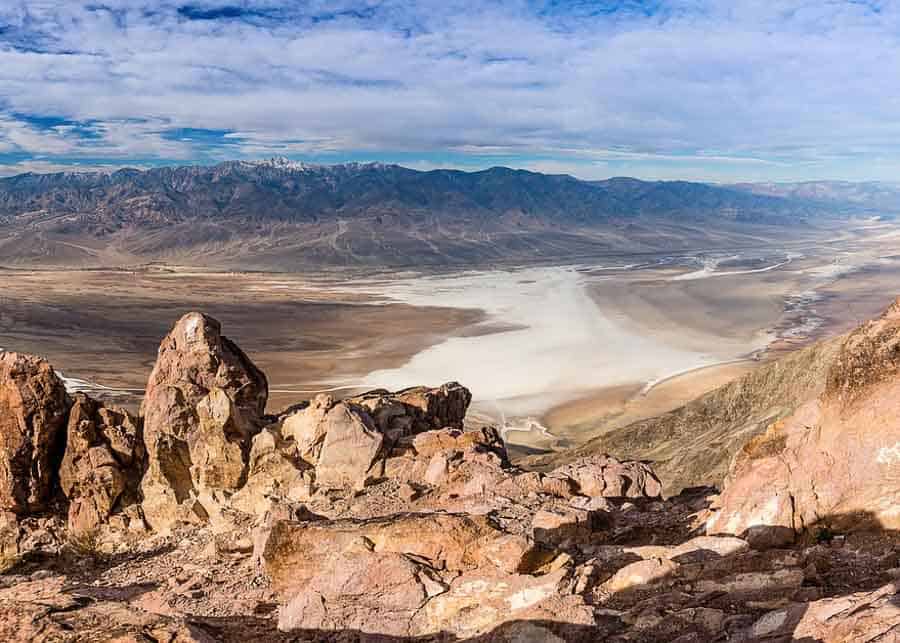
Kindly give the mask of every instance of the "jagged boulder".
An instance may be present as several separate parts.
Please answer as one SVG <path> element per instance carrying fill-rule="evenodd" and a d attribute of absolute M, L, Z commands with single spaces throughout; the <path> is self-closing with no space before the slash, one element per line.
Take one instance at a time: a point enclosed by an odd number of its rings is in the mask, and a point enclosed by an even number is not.
<path fill-rule="evenodd" d="M 324 416 L 321 423 L 325 434 L 315 471 L 317 484 L 324 487 L 339 488 L 351 488 L 365 483 L 367 477 L 382 449 L 384 436 L 373 424 L 368 414 L 362 412 L 354 405 L 338 402 Z"/>
<path fill-rule="evenodd" d="M 324 418 L 337 403 L 331 395 L 320 394 L 313 398 L 307 406 L 292 413 L 283 419 L 280 431 L 285 438 L 293 439 L 299 457 L 314 467 L 318 461 L 328 428 Z"/>
<path fill-rule="evenodd" d="M 586 497 L 632 498 L 657 498 L 661 496 L 662 486 L 654 471 L 647 463 L 639 461 L 622 461 L 607 455 L 593 455 L 581 458 L 554 470 L 548 474 L 548 478 L 567 479 L 575 482 L 575 492 Z"/>
<path fill-rule="evenodd" d="M 313 471 L 310 465 L 299 456 L 296 444 L 290 440 L 286 440 L 277 424 L 265 428 L 253 438 L 249 458 L 248 473 L 245 485 L 231 497 L 231 507 L 248 514 L 260 517 L 264 515 L 273 501 L 297 502 L 309 499 L 313 486 Z"/>
<path fill-rule="evenodd" d="M 139 485 L 143 469 L 144 451 L 139 419 L 123 410 L 109 408 L 83 394 L 75 394 L 68 421 L 66 447 L 59 473 L 60 486 L 69 501 L 68 520 L 70 530 L 75 533 L 86 533 L 94 531 L 114 512 L 139 501 Z"/>
<path fill-rule="evenodd" d="M 395 443 L 384 465 L 385 476 L 392 479 L 438 487 L 443 495 L 454 495 L 458 497 L 482 492 L 484 487 L 498 483 L 500 479 L 509 476 L 509 461 L 505 446 L 498 431 L 492 427 L 483 427 L 477 430 L 467 431 L 452 428 L 427 431 L 401 439 Z"/>
<path fill-rule="evenodd" d="M 865 323 L 846 337 L 830 370 L 825 392 L 745 445 L 734 458 L 722 493 L 707 524 L 707 532 L 739 535 L 759 546 L 783 544 L 802 531 L 820 529 L 900 528 L 900 514 L 895 510 L 900 502 L 900 356 L 900 303 L 896 303 L 878 319 Z"/>
<path fill-rule="evenodd" d="M 465 416 L 472 397 L 471 392 L 465 387 L 454 381 L 437 388 L 415 387 L 392 393 L 380 389 L 352 398 L 352 402 L 360 405 L 368 410 L 379 430 L 393 439 L 434 429 L 449 428 L 462 429 Z"/>
<path fill-rule="evenodd" d="M 0 357 L 0 511 L 9 511 L 20 515 L 44 509 L 51 496 L 62 452 L 64 429 L 70 401 L 63 384 L 46 361 L 38 357 L 11 352 L 1 352 Z"/>
<path fill-rule="evenodd" d="M 265 376 L 234 343 L 222 335 L 219 321 L 199 313 L 189 313 L 180 319 L 161 344 L 157 361 L 149 379 L 142 408 L 148 467 L 141 486 L 144 497 L 143 508 L 148 521 L 155 528 L 162 528 L 186 516 L 185 511 L 189 508 L 202 519 L 210 508 L 197 505 L 197 498 L 204 497 L 207 502 L 220 491 L 234 491 L 243 484 L 252 437 L 262 428 L 268 388 Z"/>
<path fill-rule="evenodd" d="M 305 407 L 295 410 L 282 419 L 280 431 L 284 438 L 293 440 L 298 458 L 315 468 L 316 484 L 328 488 L 347 488 L 362 485 L 370 478 L 382 475 L 398 476 L 403 463 L 384 464 L 393 449 L 396 455 L 416 456 L 419 451 L 431 453 L 452 450 L 471 450 L 477 441 L 485 442 L 489 438 L 484 435 L 473 437 L 462 432 L 462 423 L 471 398 L 470 392 L 456 382 L 436 388 L 419 387 L 394 393 L 379 389 L 341 402 L 328 395 L 315 396 Z M 408 471 L 410 477 L 421 477 L 423 471 Z M 492 441 L 500 444 L 504 459 L 506 454 L 498 435 Z M 386 473 L 385 466 L 393 467 L 393 473 Z M 419 458 L 415 465 L 421 465 L 423 458 Z M 428 444 L 430 439 L 440 442 Z"/>

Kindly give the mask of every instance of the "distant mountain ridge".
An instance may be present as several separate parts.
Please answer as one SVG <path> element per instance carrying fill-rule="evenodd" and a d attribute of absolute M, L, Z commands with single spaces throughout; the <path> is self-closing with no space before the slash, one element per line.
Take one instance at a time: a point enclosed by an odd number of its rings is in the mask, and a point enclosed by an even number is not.
<path fill-rule="evenodd" d="M 26 174 L 0 179 L 0 261 L 7 263 L 53 262 L 89 265 L 160 259 L 259 267 L 298 267 L 322 265 L 370 265 L 449 264 L 675 248 L 709 241 L 732 243 L 759 233 L 757 226 L 793 228 L 842 212 L 842 207 L 810 203 L 807 199 L 758 192 L 741 187 L 674 181 L 644 181 L 628 178 L 592 181 L 500 167 L 474 172 L 451 170 L 420 171 L 385 163 L 305 164 L 280 158 L 257 162 L 231 161 L 212 166 L 184 166 L 88 173 Z"/>
<path fill-rule="evenodd" d="M 807 213 L 792 202 L 778 196 L 748 194 L 744 191 L 683 181 L 649 182 L 623 178 L 586 182 L 567 175 L 549 175 L 500 167 L 474 172 L 454 170 L 419 171 L 381 163 L 351 163 L 336 165 L 314 165 L 274 159 L 263 162 L 234 161 L 212 166 L 163 167 L 146 170 L 125 169 L 110 173 L 25 174 L 0 180 L 0 215 L 10 218 L 38 210 L 51 214 L 82 215 L 86 220 L 150 225 L 189 218 L 240 217 L 306 222 L 334 215 L 359 216 L 382 209 L 400 208 L 475 214 L 497 214 L 517 211 L 532 217 L 588 224 L 614 217 L 629 217 L 641 214 L 680 216 L 726 216 L 751 220 Z"/>
<path fill-rule="evenodd" d="M 784 183 L 774 182 L 733 184 L 727 187 L 758 195 L 782 197 L 852 213 L 869 212 L 874 215 L 893 216 L 900 214 L 900 184 L 878 181 L 851 182 L 847 181 L 805 181 Z"/>

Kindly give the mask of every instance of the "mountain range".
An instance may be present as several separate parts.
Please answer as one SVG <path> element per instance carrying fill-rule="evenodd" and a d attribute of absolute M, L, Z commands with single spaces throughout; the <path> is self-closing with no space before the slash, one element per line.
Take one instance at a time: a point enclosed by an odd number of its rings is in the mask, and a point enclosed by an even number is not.
<path fill-rule="evenodd" d="M 452 170 L 420 171 L 382 163 L 313 165 L 274 158 L 263 162 L 231 161 L 212 166 L 188 166 L 87 173 L 24 174 L 0 179 L 0 261 L 13 264 L 42 263 L 101 265 L 158 260 L 251 267 L 289 269 L 314 266 L 367 265 L 435 265 L 640 252 L 744 244 L 776 228 L 779 235 L 803 234 L 809 227 L 848 215 L 884 209 L 892 194 L 900 207 L 900 191 L 832 189 L 824 192 L 772 184 L 715 185 L 682 181 L 643 181 L 626 177 L 587 182 L 567 175 L 551 175 L 499 167 L 476 172 Z"/>

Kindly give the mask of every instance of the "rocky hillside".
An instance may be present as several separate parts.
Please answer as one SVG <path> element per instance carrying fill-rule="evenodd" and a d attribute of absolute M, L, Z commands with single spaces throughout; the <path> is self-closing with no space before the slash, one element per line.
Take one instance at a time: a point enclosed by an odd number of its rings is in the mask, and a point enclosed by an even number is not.
<path fill-rule="evenodd" d="M 0 352 L 0 639 L 12 641 L 210 642 L 215 641 L 678 641 L 888 641 L 900 639 L 900 539 L 892 529 L 900 480 L 893 471 L 899 433 L 900 303 L 882 317 L 783 366 L 783 373 L 827 363 L 824 385 L 812 375 L 791 394 L 775 395 L 775 385 L 791 387 L 790 376 L 771 373 L 757 382 L 771 384 L 772 417 L 788 416 L 742 446 L 726 477 L 724 491 L 702 486 L 665 498 L 652 462 L 618 459 L 596 452 L 538 472 L 511 466 L 498 432 L 490 427 L 462 428 L 471 393 L 459 384 L 370 393 L 341 401 L 324 396 L 266 416 L 267 379 L 210 317 L 194 312 L 182 318 L 162 342 L 139 417 L 98 403 L 83 394 L 69 395 L 51 367 L 39 357 Z M 749 407 L 732 388 L 733 413 L 756 409 L 764 397 L 745 388 Z M 864 513 L 870 520 L 830 521 L 828 516 Z M 709 441 L 707 448 L 725 458 L 726 444 Z"/>
<path fill-rule="evenodd" d="M 900 457 L 900 299 L 880 317 L 851 332 L 843 342 L 839 355 L 829 370 L 825 390 L 743 446 L 735 458 L 724 484 L 724 491 L 708 527 L 712 532 L 739 532 L 762 544 L 778 544 L 791 540 L 796 531 L 814 529 L 836 531 L 868 527 L 895 530 L 900 528 L 897 506 L 900 501 L 900 473 L 896 470 Z"/>
<path fill-rule="evenodd" d="M 538 468 L 557 465 L 575 458 L 597 453 L 627 454 L 632 457 L 654 461 L 655 470 L 663 481 L 665 492 L 672 494 L 690 486 L 717 485 L 723 480 L 733 456 L 748 441 L 765 431 L 770 424 L 785 417 L 824 390 L 831 369 L 841 357 L 840 351 L 844 338 L 839 337 L 819 342 L 756 369 L 750 373 L 673 411 L 616 429 L 567 452 L 530 458 L 528 465 Z"/>
<path fill-rule="evenodd" d="M 548 175 L 499 167 L 477 172 L 438 170 L 426 172 L 377 163 L 318 166 L 275 160 L 264 162 L 229 162 L 210 167 L 190 166 L 97 173 L 24 174 L 0 180 L 0 260 L 7 263 L 50 262 L 61 264 L 98 265 L 152 260 L 211 261 L 240 266 L 288 269 L 316 265 L 444 265 L 618 252 L 757 244 L 768 228 L 772 237 L 806 233 L 810 220 L 826 220 L 831 210 L 800 200 L 690 182 L 645 182 L 629 178 L 587 183 L 566 175 Z"/>

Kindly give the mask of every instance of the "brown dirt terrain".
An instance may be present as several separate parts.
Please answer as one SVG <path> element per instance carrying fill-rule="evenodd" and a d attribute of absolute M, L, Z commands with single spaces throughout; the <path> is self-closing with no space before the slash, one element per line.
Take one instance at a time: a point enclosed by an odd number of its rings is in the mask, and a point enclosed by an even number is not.
<path fill-rule="evenodd" d="M 0 270 L 0 348 L 45 355 L 62 373 L 115 389 L 131 389 L 139 397 L 156 356 L 159 338 L 166 333 L 173 319 L 200 307 L 224 321 L 233 339 L 248 349 L 270 377 L 272 411 L 310 396 L 299 391 L 327 388 L 333 380 L 358 379 L 372 369 L 402 365 L 412 354 L 453 333 L 464 332 L 483 317 L 477 310 L 422 308 L 379 302 L 371 298 L 327 291 L 327 286 L 305 277 L 278 274 L 202 272 L 172 269 L 86 270 L 34 271 Z M 116 401 L 134 407 L 138 397 L 118 394 Z"/>

